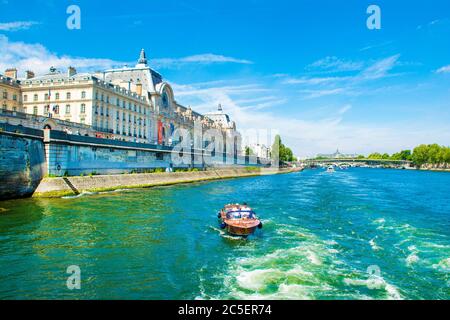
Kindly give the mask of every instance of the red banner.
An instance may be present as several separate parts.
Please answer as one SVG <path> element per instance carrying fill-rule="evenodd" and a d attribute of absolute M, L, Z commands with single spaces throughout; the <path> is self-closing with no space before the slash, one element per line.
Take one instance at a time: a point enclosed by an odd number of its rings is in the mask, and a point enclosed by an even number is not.
<path fill-rule="evenodd" d="M 163 142 L 163 126 L 162 122 L 158 120 L 158 144 L 162 144 Z"/>

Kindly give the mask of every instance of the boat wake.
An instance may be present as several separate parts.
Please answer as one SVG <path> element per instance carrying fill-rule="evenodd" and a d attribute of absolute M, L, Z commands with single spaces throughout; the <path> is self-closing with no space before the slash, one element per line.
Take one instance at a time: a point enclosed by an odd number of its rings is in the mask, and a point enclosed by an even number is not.
<path fill-rule="evenodd" d="M 242 237 L 238 236 L 234 236 L 229 234 L 225 231 L 218 228 L 217 227 L 209 226 L 209 228 L 217 232 L 218 232 L 221 237 L 233 240 L 246 240 Z"/>

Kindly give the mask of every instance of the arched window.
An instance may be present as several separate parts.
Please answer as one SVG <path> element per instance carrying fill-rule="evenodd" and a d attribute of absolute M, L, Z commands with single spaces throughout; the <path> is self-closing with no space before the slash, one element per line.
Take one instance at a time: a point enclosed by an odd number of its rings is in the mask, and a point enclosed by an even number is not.
<path fill-rule="evenodd" d="M 166 91 L 164 91 L 162 95 L 162 104 L 164 108 L 168 108 L 169 106 L 169 99 Z"/>

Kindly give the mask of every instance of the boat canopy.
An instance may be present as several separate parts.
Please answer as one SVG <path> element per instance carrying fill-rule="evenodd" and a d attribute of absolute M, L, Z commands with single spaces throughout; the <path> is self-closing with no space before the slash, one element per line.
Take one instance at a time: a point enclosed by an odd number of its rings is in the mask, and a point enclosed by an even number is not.
<path fill-rule="evenodd" d="M 240 219 L 242 218 L 253 219 L 255 218 L 255 214 L 253 211 L 249 210 L 237 210 L 235 211 L 228 211 L 226 214 L 227 219 Z"/>

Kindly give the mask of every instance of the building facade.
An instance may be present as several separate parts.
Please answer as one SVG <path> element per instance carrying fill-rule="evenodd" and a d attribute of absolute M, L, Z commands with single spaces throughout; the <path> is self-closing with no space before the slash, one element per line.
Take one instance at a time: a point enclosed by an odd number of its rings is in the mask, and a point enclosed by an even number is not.
<path fill-rule="evenodd" d="M 93 74 L 76 72 L 75 68 L 71 67 L 63 73 L 51 67 L 48 74 L 35 77 L 31 72 L 27 72 L 27 79 L 15 83 L 18 101 L 16 107 L 25 113 L 57 119 L 92 126 L 97 136 L 128 141 L 166 145 L 174 145 L 173 134 L 176 129 L 185 129 L 193 133 L 195 124 L 200 125 L 203 131 L 210 129 L 216 129 L 225 137 L 231 137 L 234 142 L 234 153 L 240 149 L 240 139 L 235 124 L 223 111 L 220 106 L 217 112 L 204 115 L 197 113 L 190 108 L 180 105 L 175 99 L 175 95 L 169 83 L 163 80 L 162 76 L 150 67 L 144 50 L 142 50 L 137 63 L 134 67 L 126 67 L 107 70 Z"/>
<path fill-rule="evenodd" d="M 0 106 L 2 110 L 13 111 L 22 111 L 22 101 L 20 83 L 17 79 L 17 70 L 13 69 L 9 69 L 5 71 L 5 75 L 0 75 Z"/>

